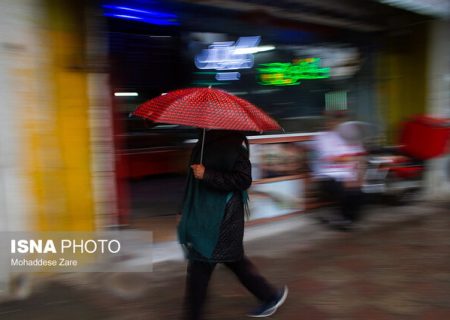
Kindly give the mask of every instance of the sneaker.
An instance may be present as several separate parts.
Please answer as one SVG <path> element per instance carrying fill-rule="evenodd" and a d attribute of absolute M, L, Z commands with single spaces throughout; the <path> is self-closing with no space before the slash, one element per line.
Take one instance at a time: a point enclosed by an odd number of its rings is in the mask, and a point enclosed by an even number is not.
<path fill-rule="evenodd" d="M 288 290 L 287 286 L 283 286 L 285 287 L 279 291 L 276 298 L 270 302 L 264 303 L 252 311 L 247 315 L 250 317 L 267 317 L 273 315 L 279 307 L 283 304 L 286 299 L 288 294 Z"/>

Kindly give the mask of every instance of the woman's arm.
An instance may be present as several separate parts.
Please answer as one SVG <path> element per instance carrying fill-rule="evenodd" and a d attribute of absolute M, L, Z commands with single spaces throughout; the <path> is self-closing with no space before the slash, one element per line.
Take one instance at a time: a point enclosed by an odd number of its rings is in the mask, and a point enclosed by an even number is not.
<path fill-rule="evenodd" d="M 234 166 L 232 171 L 228 172 L 223 172 L 215 170 L 209 168 L 205 168 L 203 175 L 203 177 L 197 175 L 197 178 L 201 180 L 209 187 L 219 190 L 228 192 L 240 190 L 245 190 L 249 188 L 251 184 L 252 180 L 251 173 L 251 164 L 246 153 L 247 152 L 241 152 Z M 195 170 L 193 167 L 194 174 L 195 176 Z"/>

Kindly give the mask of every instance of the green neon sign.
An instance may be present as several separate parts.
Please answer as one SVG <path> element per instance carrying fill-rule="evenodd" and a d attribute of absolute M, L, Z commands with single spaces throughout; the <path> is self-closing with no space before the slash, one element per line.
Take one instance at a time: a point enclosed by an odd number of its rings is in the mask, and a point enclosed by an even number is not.
<path fill-rule="evenodd" d="M 257 68 L 259 74 L 260 84 L 265 85 L 287 86 L 290 85 L 299 85 L 301 80 L 310 79 L 324 79 L 330 77 L 330 68 L 320 68 L 320 58 L 307 58 L 305 59 L 300 59 L 296 60 L 292 63 L 285 63 L 277 62 L 264 64 L 260 64 L 261 67 Z"/>

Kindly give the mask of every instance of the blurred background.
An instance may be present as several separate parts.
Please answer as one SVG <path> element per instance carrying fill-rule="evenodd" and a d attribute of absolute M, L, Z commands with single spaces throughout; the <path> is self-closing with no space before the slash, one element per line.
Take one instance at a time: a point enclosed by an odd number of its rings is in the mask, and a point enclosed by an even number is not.
<path fill-rule="evenodd" d="M 404 170 L 395 178 L 420 181 L 420 198 L 430 200 L 447 199 L 450 195 L 450 160 L 447 147 L 450 112 L 450 6 L 449 0 L 314 0 L 243 1 L 225 0 L 96 0 L 92 1 L 24 0 L 0 0 L 0 7 L 0 205 L 0 227 L 2 231 L 86 231 L 120 227 L 154 231 L 155 242 L 175 241 L 175 214 L 179 213 L 190 150 L 199 132 L 195 128 L 151 123 L 128 115 L 147 100 L 172 90 L 188 87 L 212 87 L 225 90 L 257 105 L 279 122 L 286 132 L 249 136 L 253 164 L 252 223 L 260 224 L 271 219 L 303 212 L 322 206 L 312 188 L 310 144 L 316 134 L 324 129 L 324 112 L 345 111 L 356 121 L 366 124 L 370 132 L 359 136 L 369 151 L 385 147 L 407 146 L 408 156 L 421 162 L 420 176 Z M 0 290 L 6 297 L 11 295 L 14 276 L 5 271 L 0 276 Z M 430 140 L 438 143 L 430 148 Z"/>

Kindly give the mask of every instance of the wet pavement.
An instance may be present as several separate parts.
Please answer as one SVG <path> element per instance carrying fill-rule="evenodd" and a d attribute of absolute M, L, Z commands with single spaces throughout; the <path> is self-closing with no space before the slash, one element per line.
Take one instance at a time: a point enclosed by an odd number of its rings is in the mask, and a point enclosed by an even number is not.
<path fill-rule="evenodd" d="M 361 226 L 352 232 L 331 231 L 314 221 L 320 211 L 290 218 L 282 223 L 290 223 L 302 218 L 305 222 L 285 232 L 267 233 L 252 237 L 246 243 L 247 253 L 265 276 L 276 285 L 288 284 L 290 292 L 287 301 L 271 319 L 340 320 L 362 319 L 367 320 L 450 320 L 450 210 L 447 204 L 423 203 L 415 206 L 399 207 L 375 207 L 370 209 Z M 184 261 L 174 260 L 155 264 L 153 272 L 130 274 L 60 274 L 47 279 L 40 279 L 31 297 L 25 300 L 0 303 L 0 319 L 47 319 L 78 319 L 139 320 L 180 319 L 184 285 L 185 265 Z M 209 292 L 205 318 L 224 320 L 246 319 L 245 313 L 255 305 L 255 301 L 224 267 L 219 267 L 214 273 Z M 252 227 L 269 230 L 273 227 L 269 224 Z"/>

